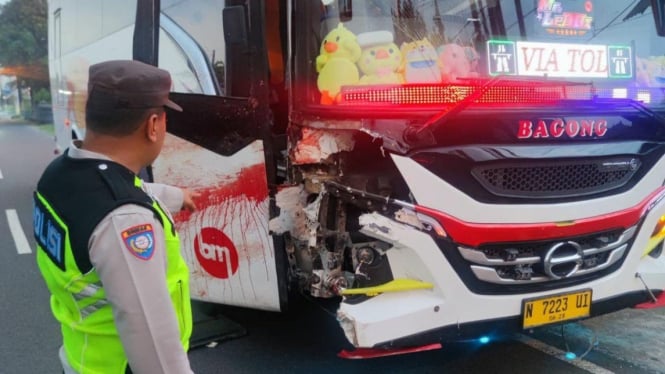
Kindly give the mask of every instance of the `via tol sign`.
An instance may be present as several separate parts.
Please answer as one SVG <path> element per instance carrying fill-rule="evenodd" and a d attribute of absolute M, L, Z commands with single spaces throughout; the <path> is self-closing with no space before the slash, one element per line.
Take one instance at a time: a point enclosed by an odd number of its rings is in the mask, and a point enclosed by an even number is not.
<path fill-rule="evenodd" d="M 617 46 L 555 43 L 525 42 L 500 41 L 490 40 L 488 44 L 488 54 L 490 75 L 541 76 L 571 78 L 631 78 L 633 74 L 632 50 L 630 46 Z"/>

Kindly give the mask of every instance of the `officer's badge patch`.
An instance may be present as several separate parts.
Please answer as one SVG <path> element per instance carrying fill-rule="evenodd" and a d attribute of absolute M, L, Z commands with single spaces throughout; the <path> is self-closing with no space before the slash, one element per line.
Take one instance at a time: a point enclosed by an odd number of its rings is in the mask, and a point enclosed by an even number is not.
<path fill-rule="evenodd" d="M 143 260 L 149 260 L 152 256 L 154 252 L 154 233 L 152 225 L 148 224 L 142 224 L 123 231 L 121 235 L 127 249 L 136 257 Z"/>

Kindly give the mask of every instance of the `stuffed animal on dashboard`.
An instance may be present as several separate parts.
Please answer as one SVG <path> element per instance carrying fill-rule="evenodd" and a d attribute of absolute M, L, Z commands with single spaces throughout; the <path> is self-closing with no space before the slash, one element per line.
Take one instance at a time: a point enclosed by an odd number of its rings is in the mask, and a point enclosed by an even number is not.
<path fill-rule="evenodd" d="M 651 56 L 647 58 L 636 57 L 636 83 L 642 87 L 662 87 L 665 83 L 665 57 L 661 56 Z"/>
<path fill-rule="evenodd" d="M 361 49 L 357 41 L 356 35 L 345 27 L 342 23 L 328 33 L 321 44 L 320 53 L 316 59 L 316 69 L 318 73 L 317 86 L 321 94 L 320 104 L 333 104 L 340 101 L 340 91 L 342 86 L 358 84 L 359 78 L 359 72 L 355 63 L 359 58 L 361 54 Z"/>
<path fill-rule="evenodd" d="M 404 77 L 405 83 L 437 83 L 441 82 L 441 70 L 442 66 L 435 48 L 427 38 L 402 44 L 400 49 L 403 57 L 400 69 Z"/>
<path fill-rule="evenodd" d="M 454 82 L 459 78 L 474 77 L 478 76 L 477 68 L 479 56 L 472 47 L 463 47 L 454 43 L 450 43 L 439 47 L 439 61 L 440 61 L 442 76 L 444 82 Z"/>
<path fill-rule="evenodd" d="M 357 39 L 362 51 L 360 58 L 357 63 L 360 70 L 363 74 L 359 82 L 361 84 L 398 84 L 403 82 L 403 76 L 397 72 L 402 61 L 402 54 L 398 47 L 393 41 L 393 34 L 388 31 L 374 31 L 358 34 Z"/>

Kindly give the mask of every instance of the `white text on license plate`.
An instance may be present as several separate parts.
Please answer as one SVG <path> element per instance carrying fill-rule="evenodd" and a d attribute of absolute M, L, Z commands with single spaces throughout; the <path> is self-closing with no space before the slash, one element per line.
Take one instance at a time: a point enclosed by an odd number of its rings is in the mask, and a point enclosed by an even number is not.
<path fill-rule="evenodd" d="M 522 310 L 523 324 L 523 328 L 526 329 L 558 322 L 577 319 L 589 316 L 592 297 L 592 289 L 587 289 L 581 291 L 524 300 Z"/>

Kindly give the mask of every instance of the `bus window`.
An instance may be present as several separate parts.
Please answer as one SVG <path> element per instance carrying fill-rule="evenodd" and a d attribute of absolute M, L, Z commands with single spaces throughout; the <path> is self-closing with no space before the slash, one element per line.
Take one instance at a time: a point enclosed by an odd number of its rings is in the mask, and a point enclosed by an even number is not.
<path fill-rule="evenodd" d="M 167 0 L 162 2 L 162 12 L 166 17 L 161 18 L 161 28 L 168 33 L 171 38 L 164 38 L 160 35 L 160 54 L 159 63 L 173 73 L 175 79 L 181 79 L 180 86 L 175 87 L 176 92 L 198 92 L 211 95 L 226 95 L 224 69 L 226 60 L 222 13 L 225 6 L 225 0 L 211 0 L 207 1 L 189 0 Z M 201 87 L 195 88 L 192 78 L 198 80 Z M 177 61 L 169 61 L 172 57 Z"/>
<path fill-rule="evenodd" d="M 160 30 L 159 59 L 159 67 L 169 71 L 171 75 L 173 83 L 172 91 L 184 93 L 204 93 L 201 85 L 190 61 L 184 51 L 174 42 L 173 38 L 163 30 Z"/>
<path fill-rule="evenodd" d="M 103 0 L 102 5 L 102 10 L 103 14 L 102 21 L 102 31 L 104 36 L 122 29 L 133 24 L 135 19 L 136 0 Z"/>

